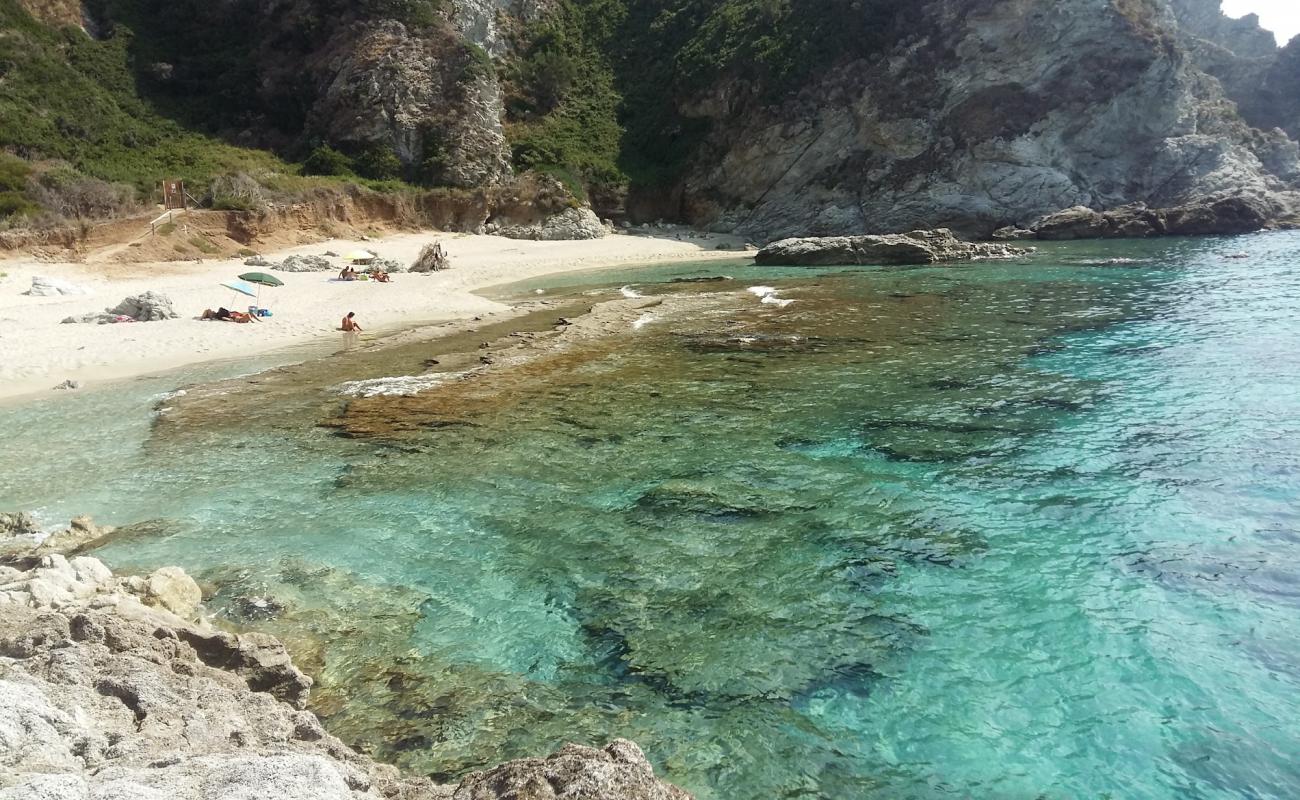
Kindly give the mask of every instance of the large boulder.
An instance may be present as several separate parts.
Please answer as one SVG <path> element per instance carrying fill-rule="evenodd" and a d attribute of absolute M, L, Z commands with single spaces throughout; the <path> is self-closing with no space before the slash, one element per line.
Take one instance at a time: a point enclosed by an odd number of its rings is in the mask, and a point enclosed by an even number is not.
<path fill-rule="evenodd" d="M 594 212 L 588 208 L 568 208 L 536 223 L 502 227 L 497 233 L 505 238 L 547 241 L 600 239 L 609 232 Z"/>
<path fill-rule="evenodd" d="M 337 268 L 324 257 L 312 255 L 291 255 L 278 265 L 271 267 L 277 271 L 290 272 L 314 272 L 333 271 Z"/>
<path fill-rule="evenodd" d="M 473 773 L 465 778 L 452 796 L 452 800 L 690 800 L 690 795 L 679 788 L 659 780 L 639 747 L 631 741 L 619 739 L 600 749 L 570 744 L 548 757 L 516 760 L 487 771 Z"/>
<path fill-rule="evenodd" d="M 992 258 L 1011 258 L 1028 254 L 1029 250 L 998 243 L 973 243 L 959 240 L 947 228 L 931 231 L 914 231 L 904 234 L 786 239 L 766 246 L 755 255 L 755 262 L 760 265 L 813 266 L 840 265 L 888 265 L 923 264 Z"/>
<path fill-rule="evenodd" d="M 1043 240 L 1064 240 L 1118 238 L 1142 238 L 1165 235 L 1228 235 L 1250 233 L 1264 228 L 1275 215 L 1272 207 L 1263 201 L 1246 197 L 1228 197 L 1219 199 L 1199 201 L 1167 208 L 1149 208 L 1142 204 L 1131 204 L 1105 211 L 1098 211 L 1082 206 L 1076 206 L 1042 217 L 1030 226 L 1028 235 Z"/>
<path fill-rule="evenodd" d="M 171 299 L 166 295 L 152 291 L 147 291 L 142 294 L 125 298 L 116 306 L 106 309 L 101 313 L 93 313 L 65 318 L 62 323 L 83 323 L 110 324 L 125 321 L 147 322 L 174 319 L 179 316 L 175 310 Z"/>

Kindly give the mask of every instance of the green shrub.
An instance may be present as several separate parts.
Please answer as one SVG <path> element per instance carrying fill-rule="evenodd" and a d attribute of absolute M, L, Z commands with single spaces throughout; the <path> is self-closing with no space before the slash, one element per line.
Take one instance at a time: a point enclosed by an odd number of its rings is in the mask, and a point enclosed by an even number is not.
<path fill-rule="evenodd" d="M 0 218 L 31 216 L 37 214 L 41 209 L 25 197 L 21 193 L 12 191 L 0 191 Z"/>
<path fill-rule="evenodd" d="M 391 148 L 379 143 L 373 143 L 363 147 L 352 160 L 357 173 L 366 178 L 383 181 L 399 178 L 402 172 L 402 163 Z"/>
<path fill-rule="evenodd" d="M 308 175 L 327 176 L 346 176 L 354 173 L 352 160 L 342 153 L 326 145 L 320 145 L 311 152 L 303 164 L 303 172 Z"/>
<path fill-rule="evenodd" d="M 0 152 L 0 191 L 9 192 L 23 192 L 27 186 L 27 180 L 31 171 L 30 167 L 25 161 Z"/>
<path fill-rule="evenodd" d="M 177 230 L 177 224 L 174 222 L 167 222 L 157 228 L 156 233 L 162 236 L 169 236 Z"/>

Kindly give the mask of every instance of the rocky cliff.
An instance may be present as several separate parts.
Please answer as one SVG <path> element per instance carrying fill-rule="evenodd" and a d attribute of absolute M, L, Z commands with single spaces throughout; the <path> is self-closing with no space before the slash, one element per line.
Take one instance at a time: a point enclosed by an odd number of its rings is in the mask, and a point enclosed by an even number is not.
<path fill-rule="evenodd" d="M 103 41 L 102 59 L 125 47 L 134 84 L 115 75 L 105 83 L 130 117 L 133 85 L 171 118 L 231 143 L 270 149 L 312 173 L 465 188 L 507 184 L 529 169 L 556 176 L 580 201 L 589 197 L 601 216 L 664 217 L 762 238 L 890 232 L 943 225 L 976 236 L 1078 205 L 1102 211 L 1138 202 L 1159 209 L 1238 196 L 1269 210 L 1270 220 L 1293 216 L 1300 165 L 1300 42 L 1282 51 L 1253 16 L 1231 21 L 1215 0 L 805 0 L 796 5 L 750 0 L 236 0 L 16 0 L 50 24 L 77 25 Z M 12 104 L 29 118 L 59 122 L 37 138 L 0 126 L 0 143 L 35 163 L 52 152 L 68 152 L 92 177 L 119 180 L 134 162 L 104 153 L 117 146 L 133 151 L 142 131 L 103 130 L 42 111 L 45 93 L 31 90 Z M 77 137 L 97 143 L 94 149 L 59 146 Z"/>
<path fill-rule="evenodd" d="M 681 187 L 680 212 L 696 222 L 768 237 L 799 233 L 832 234 L 898 230 L 940 224 L 978 235 L 1072 205 L 1108 208 L 1136 201 L 1162 207 L 1205 197 L 1244 195 L 1283 208 L 1300 170 L 1296 143 L 1280 133 L 1254 130 L 1237 113 L 1218 82 L 1199 67 L 1179 37 L 1175 9 L 1163 0 L 1070 0 L 1048 3 L 1031 0 L 928 0 L 894 14 L 885 50 L 842 61 L 778 103 L 761 104 L 736 86 L 720 83 L 685 108 L 711 122 L 711 132 Z M 1224 26 L 1224 37 L 1262 51 L 1265 43 L 1249 25 Z M 1207 15 L 1204 27 L 1222 21 Z"/>

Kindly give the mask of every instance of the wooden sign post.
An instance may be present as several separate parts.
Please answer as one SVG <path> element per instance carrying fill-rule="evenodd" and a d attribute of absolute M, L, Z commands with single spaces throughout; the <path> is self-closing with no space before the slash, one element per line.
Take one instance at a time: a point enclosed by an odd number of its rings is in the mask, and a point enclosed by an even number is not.
<path fill-rule="evenodd" d="M 165 180 L 163 184 L 164 205 L 167 210 L 178 209 L 184 210 L 186 207 L 186 196 L 183 181 L 179 180 Z"/>

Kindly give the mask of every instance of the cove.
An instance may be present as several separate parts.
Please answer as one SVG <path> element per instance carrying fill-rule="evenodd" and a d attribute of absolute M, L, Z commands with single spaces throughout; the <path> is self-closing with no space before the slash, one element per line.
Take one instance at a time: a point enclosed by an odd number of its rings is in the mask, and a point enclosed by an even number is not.
<path fill-rule="evenodd" d="M 83 512 L 126 527 L 126 536 L 95 554 L 119 570 L 177 564 L 201 579 L 228 623 L 275 632 L 318 683 L 311 706 L 340 738 L 407 769 L 445 778 L 565 743 L 625 736 L 640 743 L 665 778 L 705 798 L 1151 797 L 1258 798 L 1300 795 L 1300 620 L 1300 355 L 1300 235 L 1281 233 L 1238 238 L 1051 245 L 1028 260 L 929 268 L 804 270 L 711 264 L 568 276 L 502 289 L 507 296 L 555 298 L 557 309 L 635 294 L 673 299 L 641 325 L 502 374 L 477 395 L 347 398 L 339 388 L 350 381 L 418 374 L 440 345 L 424 342 L 308 362 L 285 372 L 217 383 L 261 364 L 213 368 L 0 410 L 7 458 L 0 507 L 38 509 L 50 522 Z M 363 410 L 373 419 L 428 415 L 427 426 L 344 437 L 336 424 Z"/>

